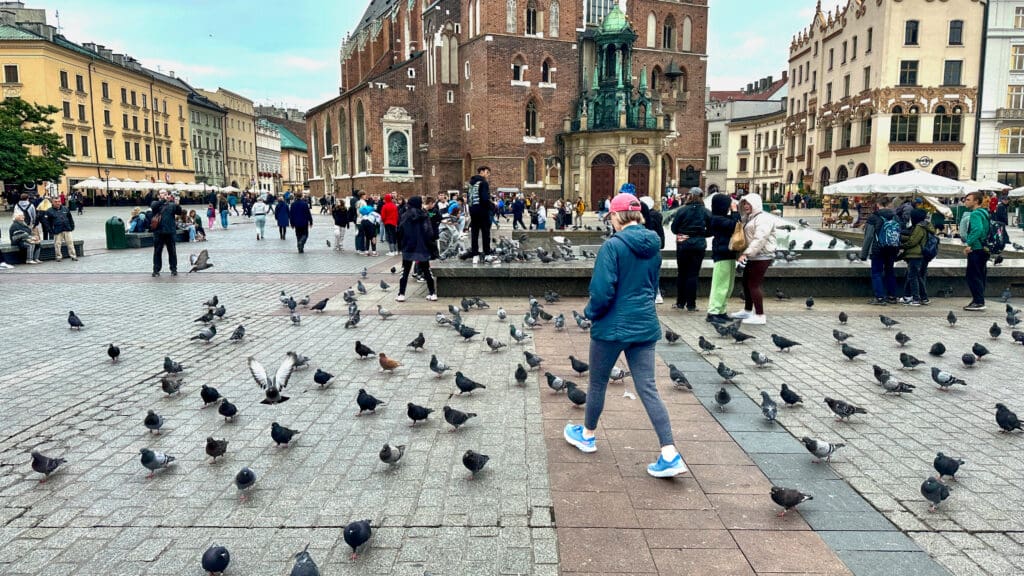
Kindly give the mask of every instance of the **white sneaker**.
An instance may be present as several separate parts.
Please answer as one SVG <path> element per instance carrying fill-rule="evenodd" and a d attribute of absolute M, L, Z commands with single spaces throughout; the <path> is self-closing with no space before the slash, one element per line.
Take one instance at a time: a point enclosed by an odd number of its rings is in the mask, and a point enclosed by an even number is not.
<path fill-rule="evenodd" d="M 404 294 L 400 294 L 396 296 L 395 300 L 398 302 L 402 302 L 406 301 L 406 297 Z"/>
<path fill-rule="evenodd" d="M 728 316 L 733 319 L 747 319 L 753 317 L 752 311 L 742 310 L 731 314 Z"/>
<path fill-rule="evenodd" d="M 439 299 L 438 298 L 436 294 L 428 294 L 425 298 L 429 301 L 436 301 Z"/>
<path fill-rule="evenodd" d="M 12 269 L 15 267 L 5 262 L 1 262 L 3 263 L 0 263 L 0 269 Z"/>
<path fill-rule="evenodd" d="M 474 256 L 472 260 L 472 262 L 474 265 L 479 264 L 480 260 L 480 257 L 478 256 Z"/>
<path fill-rule="evenodd" d="M 659 292 L 657 296 L 656 295 L 655 303 L 658 304 L 662 304 L 663 302 L 663 298 L 661 294 Z"/>
<path fill-rule="evenodd" d="M 766 315 L 763 314 L 759 315 L 755 314 L 743 319 L 742 323 L 746 325 L 766 325 Z"/>

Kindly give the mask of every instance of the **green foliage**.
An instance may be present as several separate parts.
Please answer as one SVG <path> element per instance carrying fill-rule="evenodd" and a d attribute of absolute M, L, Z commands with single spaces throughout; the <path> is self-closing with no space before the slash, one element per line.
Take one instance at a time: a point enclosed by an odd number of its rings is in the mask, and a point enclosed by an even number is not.
<path fill-rule="evenodd" d="M 59 135 L 53 131 L 53 120 L 50 116 L 60 111 L 57 107 L 32 104 L 18 98 L 8 98 L 0 103 L 0 179 L 9 184 L 24 184 L 46 180 L 57 181 L 64 172 L 69 152 Z"/>

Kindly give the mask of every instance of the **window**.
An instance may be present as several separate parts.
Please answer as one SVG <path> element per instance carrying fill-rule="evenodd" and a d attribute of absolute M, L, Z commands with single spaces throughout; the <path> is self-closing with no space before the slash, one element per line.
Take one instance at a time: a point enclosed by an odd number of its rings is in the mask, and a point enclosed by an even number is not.
<path fill-rule="evenodd" d="M 551 83 L 551 66 L 549 61 L 545 60 L 542 64 L 542 70 L 541 81 L 545 83 Z"/>
<path fill-rule="evenodd" d="M 136 116 L 132 116 L 132 129 L 137 132 L 139 130 L 138 123 L 138 117 Z"/>
<path fill-rule="evenodd" d="M 146 143 L 145 148 L 145 161 L 147 162 L 151 162 L 151 145 Z"/>
<path fill-rule="evenodd" d="M 122 118 L 123 120 L 123 129 L 127 130 L 128 128 L 129 130 L 129 118 L 127 114 L 123 114 Z"/>
<path fill-rule="evenodd" d="M 663 33 L 662 42 L 662 48 L 670 50 L 674 48 L 674 43 L 675 39 L 674 34 L 674 18 L 670 16 L 664 21 L 662 33 Z"/>
<path fill-rule="evenodd" d="M 102 98 L 106 100 L 110 100 L 109 93 L 109 84 L 106 82 L 102 82 L 101 86 L 101 90 Z"/>
<path fill-rule="evenodd" d="M 87 122 L 86 113 L 86 106 L 83 104 L 78 104 L 78 118 L 80 122 Z"/>
<path fill-rule="evenodd" d="M 852 145 L 852 123 L 848 121 L 842 125 L 841 142 L 841 147 L 845 149 L 846 148 L 850 148 Z"/>
<path fill-rule="evenodd" d="M 957 86 L 961 85 L 962 77 L 962 70 L 963 60 L 947 60 L 944 64 L 944 70 L 943 85 L 948 86 Z"/>
<path fill-rule="evenodd" d="M 124 143 L 125 153 L 125 158 L 126 160 L 130 160 L 132 159 L 131 152 L 131 144 L 130 142 L 126 142 Z"/>
<path fill-rule="evenodd" d="M 743 173 L 747 172 L 748 159 L 746 158 L 740 158 L 739 161 L 738 172 Z"/>
<path fill-rule="evenodd" d="M 825 102 L 827 103 L 831 103 L 832 99 L 832 84 L 833 83 L 829 82 L 826 85 L 826 93 Z"/>
<path fill-rule="evenodd" d="M 829 50 L 828 63 L 828 70 L 832 70 L 834 66 L 834 48 L 830 48 Z"/>
<path fill-rule="evenodd" d="M 69 155 L 74 156 L 76 152 L 74 151 L 75 147 L 74 134 L 67 133 L 65 136 L 65 144 L 69 151 Z"/>
<path fill-rule="evenodd" d="M 183 148 L 181 155 L 182 161 L 182 165 L 187 166 L 188 166 L 186 149 L 185 151 Z M 168 161 L 170 161 L 170 150 L 168 147 Z"/>
<path fill-rule="evenodd" d="M 944 106 L 940 105 L 935 108 L 935 114 L 933 136 L 933 142 L 951 142 L 953 143 L 960 142 L 962 121 L 962 108 L 959 106 L 954 106 L 948 114 Z"/>
<path fill-rule="evenodd" d="M 823 151 L 828 152 L 832 151 L 833 147 L 833 143 L 834 131 L 832 127 L 826 127 L 824 133 L 824 140 Z"/>
<path fill-rule="evenodd" d="M 999 154 L 1024 154 L 1024 127 L 1013 127 L 1000 130 L 999 145 Z"/>
<path fill-rule="evenodd" d="M 68 74 L 67 72 L 62 70 L 59 74 L 60 80 L 60 88 L 65 90 L 69 89 L 69 85 Z"/>
<path fill-rule="evenodd" d="M 144 132 L 148 134 L 149 132 L 149 120 L 148 118 L 144 118 Z"/>
<path fill-rule="evenodd" d="M 813 52 L 814 56 L 817 56 L 818 54 L 818 43 L 819 42 L 815 41 L 813 47 Z"/>
<path fill-rule="evenodd" d="M 721 132 L 717 131 L 710 133 L 710 148 L 717 148 L 721 146 Z"/>
<path fill-rule="evenodd" d="M 85 92 L 84 81 L 84 77 L 81 75 L 76 75 L 76 90 L 79 92 Z"/>
<path fill-rule="evenodd" d="M 904 60 L 900 62 L 899 79 L 899 86 L 916 86 L 918 82 L 918 61 Z"/>
<path fill-rule="evenodd" d="M 1024 71 L 1024 45 L 1013 45 L 1011 48 L 1011 71 Z"/>
<path fill-rule="evenodd" d="M 870 89 L 871 83 L 871 70 L 870 66 L 864 68 L 863 75 L 863 90 L 867 90 Z"/>
<path fill-rule="evenodd" d="M 866 34 L 866 44 L 865 53 L 869 53 L 872 51 L 873 37 L 873 28 L 868 28 Z"/>
<path fill-rule="evenodd" d="M 843 77 L 843 97 L 845 98 L 850 96 L 850 91 L 851 83 L 849 73 Z"/>
<path fill-rule="evenodd" d="M 1024 109 L 1024 85 L 1008 85 L 1007 90 L 1007 102 L 1006 107 L 1010 109 Z"/>
<path fill-rule="evenodd" d="M 1014 24 L 1014 29 L 1024 29 L 1024 7 L 1018 7 L 1015 9 Z"/>
<path fill-rule="evenodd" d="M 140 151 L 140 143 L 136 142 L 135 142 L 133 146 L 134 157 L 137 161 L 141 158 Z"/>
<path fill-rule="evenodd" d="M 87 157 L 90 155 L 89 150 L 89 141 L 88 136 L 82 134 L 81 139 L 81 156 Z"/>
<path fill-rule="evenodd" d="M 4 65 L 4 83 L 20 83 L 19 69 L 17 65 Z"/>
<path fill-rule="evenodd" d="M 816 92 L 816 90 L 817 70 L 814 70 L 812 74 L 812 83 L 811 92 Z"/>
<path fill-rule="evenodd" d="M 890 133 L 890 142 L 917 142 L 918 120 L 919 122 L 918 107 L 912 106 L 905 114 L 902 106 L 895 106 L 892 110 L 891 126 Z"/>
<path fill-rule="evenodd" d="M 131 105 L 136 106 L 137 104 L 137 94 L 135 91 L 131 91 L 130 93 L 131 99 L 130 97 Z"/>
<path fill-rule="evenodd" d="M 515 81 L 523 81 L 525 78 L 525 74 L 526 64 L 520 56 L 516 56 L 512 64 L 512 79 Z"/>
<path fill-rule="evenodd" d="M 844 41 L 842 45 L 841 64 L 845 64 L 847 62 L 847 58 L 848 42 Z"/>
<path fill-rule="evenodd" d="M 858 37 L 854 36 L 852 39 L 852 44 L 851 55 L 850 59 L 851 61 L 855 60 L 857 56 L 858 44 Z"/>
<path fill-rule="evenodd" d="M 744 150 L 748 149 L 749 141 L 749 136 L 747 135 L 741 135 L 740 142 L 740 150 Z"/>
<path fill-rule="evenodd" d="M 586 0 L 586 24 L 591 25 L 598 25 L 614 6 L 618 4 L 618 0 Z"/>
<path fill-rule="evenodd" d="M 961 20 L 952 20 L 949 25 L 948 44 L 951 45 L 962 45 L 963 29 L 965 23 Z"/>
<path fill-rule="evenodd" d="M 182 127 L 179 127 L 179 139 L 183 140 L 185 139 L 184 126 L 180 126 Z M 166 134 L 166 129 L 165 131 L 165 136 Z"/>
<path fill-rule="evenodd" d="M 709 169 L 713 171 L 720 170 L 720 157 L 716 155 L 714 156 L 710 156 L 709 161 Z"/>
<path fill-rule="evenodd" d="M 538 128 L 537 111 L 535 102 L 532 101 L 527 104 L 525 118 L 525 136 L 530 137 L 536 137 L 538 134 Z"/>
<path fill-rule="evenodd" d="M 125 88 L 121 88 L 121 101 L 123 104 L 127 104 L 127 89 Z"/>
<path fill-rule="evenodd" d="M 692 51 L 692 21 L 689 16 L 683 17 L 681 37 L 681 45 L 680 50 L 686 52 Z"/>
<path fill-rule="evenodd" d="M 104 110 L 104 126 L 108 127 L 112 126 L 111 121 L 111 115 L 110 110 Z"/>
<path fill-rule="evenodd" d="M 106 157 L 109 159 L 114 159 L 114 153 L 113 140 L 109 138 L 105 140 L 106 148 Z"/>
<path fill-rule="evenodd" d="M 908 20 L 905 24 L 904 45 L 918 45 L 919 21 L 915 20 Z"/>
<path fill-rule="evenodd" d="M 526 22 L 525 20 L 526 35 L 538 35 L 538 18 L 536 6 L 531 3 L 527 8 L 526 13 Z"/>
<path fill-rule="evenodd" d="M 66 119 L 71 119 L 71 103 L 67 101 L 62 102 L 63 116 Z"/>

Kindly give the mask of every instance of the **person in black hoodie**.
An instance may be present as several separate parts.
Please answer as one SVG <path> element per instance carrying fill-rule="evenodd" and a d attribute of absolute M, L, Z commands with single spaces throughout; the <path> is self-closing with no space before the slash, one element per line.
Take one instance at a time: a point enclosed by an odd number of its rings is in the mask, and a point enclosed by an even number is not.
<path fill-rule="evenodd" d="M 872 287 L 875 297 L 868 303 L 878 305 L 884 305 L 897 302 L 896 293 L 897 288 L 894 267 L 897 256 L 900 250 L 898 236 L 895 246 L 885 245 L 883 226 L 888 222 L 895 220 L 899 222 L 896 212 L 890 208 L 891 199 L 885 196 L 880 196 L 876 202 L 876 211 L 868 217 L 864 231 L 864 240 L 861 250 L 861 261 L 870 258 Z"/>
<path fill-rule="evenodd" d="M 475 263 L 479 261 L 481 244 L 484 255 L 491 253 L 490 234 L 492 205 L 488 181 L 490 170 L 488 166 L 482 166 L 477 169 L 477 174 L 470 179 L 468 201 L 469 206 L 471 247 L 470 251 L 460 257 L 464 259 L 472 257 Z"/>
<path fill-rule="evenodd" d="M 640 198 L 641 206 L 641 213 L 644 219 L 644 224 L 645 228 L 654 232 L 658 235 L 660 242 L 660 249 L 664 249 L 665 245 L 665 234 L 662 214 L 658 211 L 654 210 L 654 200 L 649 196 L 644 196 Z M 663 304 L 663 299 L 659 286 L 655 302 L 657 304 Z"/>
<path fill-rule="evenodd" d="M 671 231 L 676 235 L 677 287 L 677 302 L 673 307 L 693 312 L 697 311 L 696 300 L 700 267 L 706 251 L 710 214 L 703 204 L 703 191 L 695 186 L 690 191 L 683 206 L 672 222 Z"/>
<path fill-rule="evenodd" d="M 176 234 L 177 230 L 176 224 L 177 218 L 183 214 L 183 210 L 178 203 L 178 197 L 173 195 L 162 189 L 159 193 L 159 200 L 152 203 L 151 208 L 153 216 L 160 215 L 159 225 L 153 230 L 154 240 L 153 268 L 152 277 L 159 277 L 162 269 L 162 252 L 165 247 L 168 254 L 168 261 L 172 276 L 177 276 Z"/>
<path fill-rule="evenodd" d="M 406 300 L 405 293 L 410 273 L 415 262 L 419 262 L 419 271 L 425 278 L 428 289 L 427 300 L 436 301 L 437 297 L 435 291 L 435 282 L 430 269 L 429 263 L 431 256 L 430 244 L 435 240 L 433 229 L 429 216 L 423 208 L 422 197 L 414 196 L 407 201 L 408 207 L 401 218 L 398 227 L 399 244 L 402 254 L 402 274 L 399 285 L 399 291 L 395 301 L 402 302 Z"/>
<path fill-rule="evenodd" d="M 716 194 L 711 201 L 710 231 L 712 235 L 712 256 L 714 267 L 708 305 L 707 321 L 728 320 L 727 309 L 727 301 L 733 292 L 735 283 L 736 252 L 729 250 L 730 239 L 740 218 L 735 200 L 724 194 Z"/>

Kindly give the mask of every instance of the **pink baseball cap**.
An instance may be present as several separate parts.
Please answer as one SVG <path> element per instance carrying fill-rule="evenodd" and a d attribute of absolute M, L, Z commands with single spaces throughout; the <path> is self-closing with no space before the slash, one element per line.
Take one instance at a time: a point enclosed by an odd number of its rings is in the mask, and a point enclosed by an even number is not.
<path fill-rule="evenodd" d="M 633 194 L 625 193 L 620 193 L 612 199 L 610 206 L 610 212 L 641 211 L 641 205 L 639 200 Z"/>

